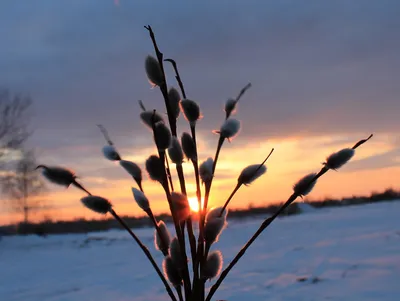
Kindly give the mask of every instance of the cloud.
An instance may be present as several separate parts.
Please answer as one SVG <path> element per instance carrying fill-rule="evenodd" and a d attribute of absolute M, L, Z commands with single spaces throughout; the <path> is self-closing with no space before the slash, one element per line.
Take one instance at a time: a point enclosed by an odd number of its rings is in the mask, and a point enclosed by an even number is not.
<path fill-rule="evenodd" d="M 116 8 L 112 2 L 84 1 L 57 2 L 44 1 L 34 6 L 21 7 L 11 2 L 2 4 L 2 30 L 0 34 L 4 46 L 0 51 L 1 81 L 17 90 L 29 91 L 35 97 L 37 134 L 44 137 L 51 128 L 55 135 L 63 131 L 70 137 L 70 142 L 77 141 L 82 137 L 89 138 L 96 123 L 104 122 L 122 136 L 143 134 L 137 119 L 139 110 L 136 99 L 142 99 L 160 110 L 164 110 L 159 91 L 149 89 L 143 70 L 143 57 L 153 49 L 143 24 L 153 24 L 162 51 L 177 60 L 189 95 L 199 101 L 205 116 L 201 127 L 208 131 L 218 127 L 223 114 L 216 108 L 222 108 L 222 102 L 230 96 L 235 95 L 244 84 L 251 80 L 253 86 L 241 103 L 238 117 L 245 121 L 243 132 L 248 135 L 256 134 L 266 136 L 305 135 L 367 131 L 392 131 L 400 129 L 394 113 L 400 109 L 398 99 L 400 92 L 397 84 L 400 43 L 395 37 L 400 24 L 397 16 L 400 6 L 395 0 L 369 3 L 362 1 L 338 1 L 322 4 L 318 1 L 310 1 L 305 5 L 296 1 L 242 2 L 237 1 L 199 4 L 184 4 L 176 2 L 168 5 L 158 2 L 122 3 Z"/>
<path fill-rule="evenodd" d="M 31 94 L 34 100 L 33 125 L 35 132 L 30 144 L 38 148 L 40 158 L 54 163 L 61 162 L 84 172 L 84 176 L 96 177 L 108 175 L 112 178 L 119 177 L 119 173 L 109 173 L 100 153 L 104 141 L 95 124 L 105 124 L 117 146 L 126 154 L 142 157 L 142 150 L 152 150 L 152 136 L 140 123 L 138 100 L 142 99 L 147 107 L 166 112 L 159 89 L 151 89 L 144 74 L 144 57 L 153 51 L 151 41 L 143 25 L 152 24 L 161 50 L 168 56 L 177 61 L 188 96 L 199 103 L 204 117 L 198 124 L 199 136 L 203 142 L 202 156 L 212 156 L 216 138 L 211 131 L 220 127 L 224 117 L 223 104 L 228 97 L 236 96 L 240 89 L 250 81 L 253 85 L 240 102 L 237 118 L 244 122 L 239 139 L 234 142 L 236 146 L 256 145 L 266 140 L 281 141 L 290 138 L 335 137 L 340 144 L 359 136 L 365 136 L 373 132 L 390 140 L 400 129 L 398 121 L 400 88 L 398 84 L 400 61 L 400 41 L 397 37 L 400 27 L 400 3 L 396 0 L 371 1 L 355 0 L 322 1 L 312 0 L 305 2 L 292 0 L 252 1 L 205 1 L 198 3 L 151 1 L 121 1 L 117 7 L 113 1 L 58 1 L 46 0 L 22 5 L 14 1 L 1 2 L 0 7 L 0 85 L 15 91 Z M 396 162 L 394 153 L 357 163 L 371 168 Z M 178 129 L 189 131 L 187 123 L 180 119 Z M 168 78 L 174 86 L 172 69 L 166 64 Z"/>

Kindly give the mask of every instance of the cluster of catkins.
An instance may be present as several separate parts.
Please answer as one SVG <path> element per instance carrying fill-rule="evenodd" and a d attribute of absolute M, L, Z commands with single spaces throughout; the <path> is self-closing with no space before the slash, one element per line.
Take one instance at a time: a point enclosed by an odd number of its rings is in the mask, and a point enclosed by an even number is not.
<path fill-rule="evenodd" d="M 151 85 L 160 87 L 166 102 L 169 126 L 162 115 L 153 110 L 147 110 L 142 102 L 140 116 L 143 123 L 152 131 L 158 154 L 149 156 L 145 163 L 145 168 L 150 178 L 161 184 L 165 191 L 177 235 L 172 237 L 164 221 L 157 221 L 151 209 L 150 202 L 143 189 L 142 170 L 136 163 L 123 159 L 111 140 L 103 126 L 99 126 L 108 143 L 101 151 L 108 160 L 115 161 L 133 178 L 138 186 L 132 188 L 133 196 L 138 206 L 146 213 L 153 223 L 155 230 L 155 247 L 164 254 L 163 267 L 164 275 L 176 289 L 182 301 L 181 285 L 185 288 L 186 301 L 195 294 L 203 295 L 199 300 L 204 300 L 204 281 L 217 277 L 221 273 L 223 262 L 222 253 L 218 251 L 210 251 L 212 244 L 218 241 L 220 235 L 227 224 L 227 207 L 237 190 L 243 185 L 249 185 L 267 171 L 265 163 L 271 154 L 260 164 L 249 165 L 242 170 L 237 179 L 237 184 L 222 207 L 208 209 L 207 204 L 210 193 L 219 154 L 225 140 L 231 140 L 239 133 L 241 125 L 240 121 L 232 117 L 240 98 L 250 85 L 246 86 L 236 98 L 228 99 L 225 105 L 225 119 L 219 130 L 214 132 L 220 136 L 214 158 L 209 157 L 199 165 L 195 135 L 196 123 L 202 117 L 198 103 L 189 99 L 181 99 L 180 93 L 174 88 L 167 89 L 164 71 L 160 66 L 160 60 L 148 55 L 145 61 L 146 74 Z M 65 168 L 39 165 L 43 170 L 43 175 L 53 183 L 66 186 L 74 185 L 88 194 L 80 200 L 87 208 L 102 214 L 111 213 L 130 232 L 149 258 L 157 272 L 159 271 L 147 249 L 116 213 L 109 200 L 100 196 L 93 195 L 78 182 L 74 173 Z M 370 138 L 359 142 L 352 148 L 346 148 L 328 157 L 320 173 L 310 173 L 298 181 L 293 187 L 293 194 L 285 206 L 292 202 L 298 197 L 302 197 L 310 193 L 319 177 L 328 170 L 340 168 L 353 157 L 356 148 Z M 185 158 L 194 166 L 197 187 L 196 192 L 199 204 L 199 213 L 191 212 L 188 201 L 182 168 Z M 190 124 L 191 134 L 184 132 L 178 140 L 176 133 L 176 121 L 181 112 Z M 188 234 L 193 265 L 193 286 L 191 286 L 188 268 L 188 260 L 185 247 L 185 228 Z M 179 178 L 181 192 L 174 191 L 172 183 L 169 160 L 175 165 Z M 199 231 L 196 244 L 192 222 L 197 220 Z M 200 179 L 204 187 L 204 204 L 200 201 L 202 193 L 199 183 Z M 172 300 L 176 300 L 165 281 L 164 283 Z M 218 287 L 223 278 L 212 289 L 213 294 Z M 244 250 L 255 240 L 251 239 Z M 264 228 L 260 228 L 260 233 L 268 225 L 264 223 Z M 237 260 L 228 267 L 227 273 Z M 163 275 L 159 273 L 160 278 L 164 281 Z M 200 282 L 203 288 L 196 287 Z M 199 214 L 194 220 L 193 214 Z M 244 253 L 234 259 L 239 259 Z M 181 86 L 183 96 L 185 94 Z"/>

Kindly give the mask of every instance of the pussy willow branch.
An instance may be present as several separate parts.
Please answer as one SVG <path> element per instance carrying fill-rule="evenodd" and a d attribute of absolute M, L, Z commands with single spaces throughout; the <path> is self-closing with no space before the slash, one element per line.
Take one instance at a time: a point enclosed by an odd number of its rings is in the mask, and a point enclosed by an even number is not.
<path fill-rule="evenodd" d="M 210 301 L 212 297 L 218 288 L 230 271 L 236 264 L 245 253 L 251 245 L 258 237 L 276 218 L 280 214 L 300 195 L 293 193 L 283 205 L 276 211 L 274 215 L 268 218 L 263 222 L 259 228 L 244 246 L 231 262 L 226 269 L 222 272 L 220 276 L 216 282 L 211 288 L 209 293 L 205 301 Z M 310 183 L 314 182 L 325 173 L 329 170 L 324 166 L 319 173 L 314 178 Z"/>
<path fill-rule="evenodd" d="M 197 253 L 196 259 L 194 263 L 196 272 L 200 267 L 200 272 L 202 268 L 201 264 L 205 262 L 204 259 L 204 228 L 205 218 L 207 211 L 207 207 L 213 179 L 214 179 L 214 174 L 219 154 L 225 139 L 220 135 L 216 152 L 214 159 L 212 171 L 212 177 L 210 182 L 206 183 L 205 190 L 204 205 L 199 207 L 200 216 L 199 217 L 199 233 Z M 202 300 L 204 300 L 204 288 L 205 290 L 204 283 L 200 277 L 196 279 L 199 287 L 197 288 L 200 292 Z M 196 276 L 199 274 L 195 275 Z"/>
<path fill-rule="evenodd" d="M 170 192 L 166 173 L 164 168 L 164 181 L 163 187 L 165 191 L 174 223 L 175 229 L 179 243 L 184 267 L 183 270 L 183 275 L 185 294 L 185 300 L 189 300 L 191 293 L 191 289 L 190 278 L 188 269 L 187 258 L 185 247 L 184 238 L 184 233 L 182 233 L 179 222 L 174 209 L 171 198 L 171 192 Z M 165 151 L 160 152 L 160 158 L 163 162 L 165 155 Z"/>
<path fill-rule="evenodd" d="M 229 203 L 233 197 L 243 184 L 243 182 L 238 182 L 237 184 L 228 198 L 220 212 L 219 217 L 221 217 L 224 211 Z M 266 162 L 272 154 L 274 150 L 274 148 L 272 148 L 269 154 L 264 160 L 252 174 L 250 178 L 254 177 L 260 169 Z"/>
<path fill-rule="evenodd" d="M 291 203 L 293 203 L 300 195 L 294 192 L 283 205 L 279 208 L 275 214 L 265 220 L 264 221 L 259 228 L 244 246 L 231 262 L 226 269 L 222 272 L 220 276 L 216 282 L 211 288 L 209 293 L 205 301 L 210 301 L 212 297 L 218 288 L 231 270 L 245 253 L 246 251 L 258 237 Z M 329 171 L 329 167 L 325 166 L 319 171 L 319 173 L 315 175 L 313 179 L 311 179 L 308 185 L 309 186 L 311 185 L 327 172 Z M 363 144 L 369 140 L 373 136 L 372 134 L 366 139 L 361 140 L 354 145 L 352 149 L 355 149 Z"/>
<path fill-rule="evenodd" d="M 196 128 L 195 124 L 190 124 L 191 134 L 194 143 L 195 149 L 195 154 L 196 160 L 192 160 L 193 166 L 194 166 L 196 185 L 196 194 L 198 201 L 199 208 L 199 212 L 202 213 L 201 195 L 200 182 L 199 170 L 198 163 L 197 143 L 196 134 Z M 199 221 L 200 223 L 200 218 Z"/>
<path fill-rule="evenodd" d="M 159 277 L 163 283 L 172 301 L 177 301 L 176 297 L 175 296 L 163 274 L 158 267 L 156 263 L 151 254 L 147 248 L 128 226 L 119 216 L 112 208 L 109 213 L 120 223 L 123 228 L 125 228 L 132 237 L 143 251 L 155 270 Z"/>
<path fill-rule="evenodd" d="M 158 48 L 154 33 L 150 25 L 146 26 L 144 26 L 148 31 L 151 39 L 153 43 L 154 48 L 161 71 L 163 80 L 163 82 L 160 88 L 161 91 L 165 101 L 165 106 L 166 106 L 169 123 L 172 135 L 176 137 L 177 135 L 177 131 L 176 120 L 173 116 L 169 100 L 167 83 L 163 64 L 163 54 Z"/>
<path fill-rule="evenodd" d="M 163 79 L 163 83 L 160 87 L 160 89 L 164 98 L 166 108 L 169 121 L 170 128 L 173 136 L 177 137 L 177 129 L 176 120 L 173 115 L 169 100 L 168 90 L 163 61 L 163 53 L 159 50 L 154 33 L 150 25 L 144 27 L 149 31 L 150 37 L 153 43 L 154 48 L 160 67 L 162 74 Z M 184 233 L 180 233 L 182 234 L 180 239 L 178 238 L 181 245 L 181 250 L 185 261 L 184 263 L 185 267 L 184 271 L 187 272 L 187 280 L 190 282 L 190 277 L 189 277 L 187 260 L 186 259 L 186 254 L 185 245 L 183 244 L 184 240 Z M 187 300 L 188 298 L 187 294 L 191 291 L 187 291 L 186 281 L 184 281 L 185 285 L 185 296 Z M 193 230 L 192 228 L 188 231 L 192 230 L 192 234 L 191 232 L 188 237 L 193 236 Z M 189 284 L 190 289 L 190 283 Z M 177 234 L 178 236 L 178 231 Z"/>
<path fill-rule="evenodd" d="M 196 244 L 191 217 L 189 217 L 187 221 L 187 227 L 189 239 L 192 258 L 192 262 L 195 260 L 196 252 Z M 180 76 L 178 68 L 176 62 L 172 59 L 167 59 L 163 60 L 171 63 L 175 72 L 175 77 L 177 81 L 184 99 L 186 98 L 186 94 L 183 83 Z M 196 184 L 197 188 L 196 193 L 198 199 L 199 205 L 199 211 L 201 207 L 201 197 L 199 181 L 199 174 L 197 160 L 196 162 L 192 161 L 194 167 L 196 180 Z M 177 171 L 180 183 L 181 183 L 181 191 L 187 196 L 185 184 L 185 180 L 182 167 L 177 165 Z M 196 141 L 195 128 L 191 126 L 192 138 L 194 140 L 196 156 L 197 158 L 197 146 Z"/>
<path fill-rule="evenodd" d="M 212 177 L 209 183 L 208 182 L 205 189 L 204 206 L 203 213 L 204 217 L 199 219 L 201 220 L 201 226 L 204 227 L 205 216 L 207 211 L 208 201 L 211 190 L 212 185 L 214 177 L 214 175 L 218 159 L 220 151 L 222 147 L 225 138 L 221 136 L 219 138 L 217 147 L 213 163 L 212 172 Z"/>
<path fill-rule="evenodd" d="M 196 246 L 195 239 L 193 233 L 193 229 L 191 223 L 191 217 L 188 221 L 188 232 L 190 241 L 193 267 L 194 278 L 193 283 L 193 290 L 195 295 L 197 292 L 197 288 L 202 290 L 204 296 L 204 286 L 203 284 L 201 289 L 201 284 L 199 281 L 199 265 L 202 255 L 204 247 L 204 239 L 203 228 L 201 225 L 203 218 L 202 216 L 204 213 L 203 207 L 201 203 L 201 196 L 200 179 L 198 163 L 197 143 L 196 136 L 196 129 L 195 124 L 190 124 L 191 131 L 191 135 L 195 146 L 195 152 L 196 160 L 191 160 L 194 168 L 196 184 L 196 194 L 198 202 L 199 212 L 199 238 L 196 252 Z M 174 69 L 175 73 L 175 77 L 181 90 L 182 96 L 183 98 L 187 98 L 181 78 L 175 61 L 171 59 L 164 60 L 171 63 Z M 201 300 L 205 300 L 203 295 Z"/>
<path fill-rule="evenodd" d="M 178 70 L 176 62 L 172 59 L 166 59 L 163 61 L 167 61 L 171 63 L 174 69 L 175 73 L 175 77 L 177 81 L 181 91 L 183 99 L 186 99 L 186 95 L 184 87 Z"/>
<path fill-rule="evenodd" d="M 189 239 L 192 261 L 194 260 L 196 252 L 196 241 L 194 235 L 192 222 L 191 218 L 188 218 L 186 222 L 187 222 L 187 226 Z M 181 164 L 177 164 L 176 167 L 177 172 L 179 179 L 182 194 L 187 195 L 186 187 L 185 183 L 185 179 L 182 166 Z"/>
<path fill-rule="evenodd" d="M 183 262 L 183 278 L 185 294 L 185 298 L 188 299 L 191 294 L 191 290 L 190 277 L 188 270 L 187 258 L 184 240 L 184 234 L 181 230 L 180 225 L 173 206 L 171 198 L 171 193 L 168 182 L 167 173 L 164 162 L 165 162 L 165 150 L 160 149 L 157 144 L 157 140 L 155 128 L 155 118 L 156 110 L 153 110 L 152 121 L 152 127 L 154 139 L 156 145 L 158 150 L 159 158 L 162 163 L 163 169 L 163 180 L 162 186 L 164 189 L 167 199 L 172 217 L 176 233 L 178 239 Z"/>

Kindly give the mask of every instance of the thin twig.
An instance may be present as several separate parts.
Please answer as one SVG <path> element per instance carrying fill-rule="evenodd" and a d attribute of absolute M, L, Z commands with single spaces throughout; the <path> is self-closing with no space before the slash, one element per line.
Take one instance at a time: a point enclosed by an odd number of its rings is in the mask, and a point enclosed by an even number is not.
<path fill-rule="evenodd" d="M 169 165 L 169 161 L 167 156 L 165 156 L 166 170 L 168 179 L 170 184 L 171 190 L 172 191 L 174 191 L 174 187 L 173 185 L 171 173 Z"/>
<path fill-rule="evenodd" d="M 180 301 L 184 301 L 183 297 L 182 292 L 181 286 L 177 286 L 176 289 L 176 290 L 178 294 L 179 299 Z"/>
<path fill-rule="evenodd" d="M 241 89 L 241 90 L 236 98 L 236 101 L 237 103 L 244 94 L 252 85 L 251 83 L 248 83 L 245 87 Z"/>
<path fill-rule="evenodd" d="M 171 63 L 174 69 L 175 73 L 175 77 L 177 81 L 181 91 L 182 95 L 183 98 L 186 99 L 186 95 L 184 87 L 182 82 L 181 79 L 177 66 L 176 62 L 172 59 L 166 59 L 163 61 L 167 61 Z"/>
<path fill-rule="evenodd" d="M 139 105 L 142 110 L 142 111 L 146 111 L 146 109 L 144 105 L 142 100 L 137 101 L 139 102 Z"/>
<path fill-rule="evenodd" d="M 164 285 L 167 291 L 167 292 L 173 301 L 177 301 L 177 300 L 167 281 L 157 265 L 151 254 L 147 248 L 128 226 L 119 216 L 112 208 L 110 212 L 115 219 L 120 223 L 123 228 L 125 228 L 132 237 L 136 242 L 145 254 L 157 273 Z"/>
<path fill-rule="evenodd" d="M 364 139 L 361 140 L 356 143 L 352 148 L 352 149 L 356 149 L 357 148 L 366 142 L 373 137 L 373 134 L 371 134 L 368 138 Z"/>
<path fill-rule="evenodd" d="M 212 179 L 214 179 L 214 175 L 217 163 L 219 156 L 220 151 L 222 147 L 223 143 L 225 139 L 226 138 L 220 135 L 218 142 L 218 143 L 214 159 L 213 163 L 212 172 Z"/>
<path fill-rule="evenodd" d="M 220 212 L 219 217 L 221 217 L 223 213 L 230 201 L 242 185 L 243 184 L 238 182 L 237 184 L 226 201 L 222 208 Z"/>
<path fill-rule="evenodd" d="M 196 135 L 196 129 L 195 124 L 191 124 L 190 127 L 191 131 L 191 135 L 194 143 L 195 149 L 195 156 L 196 160 L 192 160 L 193 166 L 194 166 L 196 185 L 196 194 L 198 202 L 200 212 L 202 211 L 201 196 L 200 182 L 200 178 L 198 162 L 197 142 Z"/>
<path fill-rule="evenodd" d="M 98 126 L 104 137 L 109 145 L 112 146 L 114 145 L 112 141 L 109 136 L 108 132 L 103 125 L 99 124 L 96 126 Z"/>

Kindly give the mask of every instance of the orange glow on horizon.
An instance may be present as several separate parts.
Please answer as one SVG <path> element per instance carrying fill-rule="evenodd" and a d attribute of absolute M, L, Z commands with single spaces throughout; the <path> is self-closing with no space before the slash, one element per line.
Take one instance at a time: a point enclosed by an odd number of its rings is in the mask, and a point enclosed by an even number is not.
<path fill-rule="evenodd" d="M 301 138 L 287 138 L 255 142 L 250 140 L 239 146 L 228 145 L 223 150 L 219 159 L 208 204 L 209 208 L 223 205 L 237 183 L 237 176 L 247 165 L 260 163 L 273 146 L 276 150 L 267 163 L 268 172 L 248 187 L 243 186 L 236 194 L 229 204 L 229 209 L 244 209 L 253 206 L 261 207 L 284 201 L 292 192 L 293 183 L 309 172 L 319 170 L 323 161 L 330 153 L 353 144 L 360 136 L 355 134 L 354 141 L 342 142 L 343 136 L 321 136 Z M 307 200 L 317 200 L 327 198 L 338 198 L 356 195 L 368 195 L 373 191 L 382 191 L 389 187 L 399 190 L 398 178 L 400 174 L 400 166 L 393 164 L 388 166 L 385 158 L 385 154 L 389 154 L 397 146 L 390 142 L 395 139 L 389 135 L 376 137 L 358 149 L 356 155 L 348 165 L 336 172 L 330 172 L 319 181 Z M 70 166 L 82 177 L 80 182 L 92 192 L 109 199 L 120 215 L 143 216 L 143 211 L 135 204 L 130 187 L 135 184 L 130 176 L 116 164 L 112 180 L 108 179 L 106 174 L 97 173 L 97 169 L 110 165 L 100 157 L 98 160 L 79 162 L 74 166 Z M 50 205 L 48 209 L 32 212 L 31 220 L 37 222 L 47 219 L 54 220 L 95 219 L 108 218 L 109 216 L 101 216 L 83 207 L 80 201 L 83 193 L 73 187 L 67 189 L 48 183 L 49 190 L 43 197 L 44 205 Z M 169 207 L 162 187 L 149 179 L 144 172 L 143 185 L 155 215 L 169 213 Z M 193 167 L 189 164 L 184 164 L 183 169 L 187 178 L 186 187 L 189 196 L 188 201 L 194 217 L 199 210 L 196 195 Z M 21 221 L 22 214 L 9 211 L 7 207 L 0 214 L 0 224 L 7 224 Z M 145 154 L 153 150 L 145 147 L 127 159 L 136 162 L 142 166 L 146 158 Z M 213 149 L 206 147 L 199 152 L 200 162 L 215 154 Z M 178 178 L 173 168 L 171 172 L 175 187 L 179 187 Z M 359 162 L 357 169 L 351 169 L 361 160 L 375 156 L 375 161 Z M 390 158 L 395 163 L 398 158 Z M 204 186 L 202 186 L 202 195 L 204 195 Z M 385 161 L 381 161 L 381 156 Z"/>

